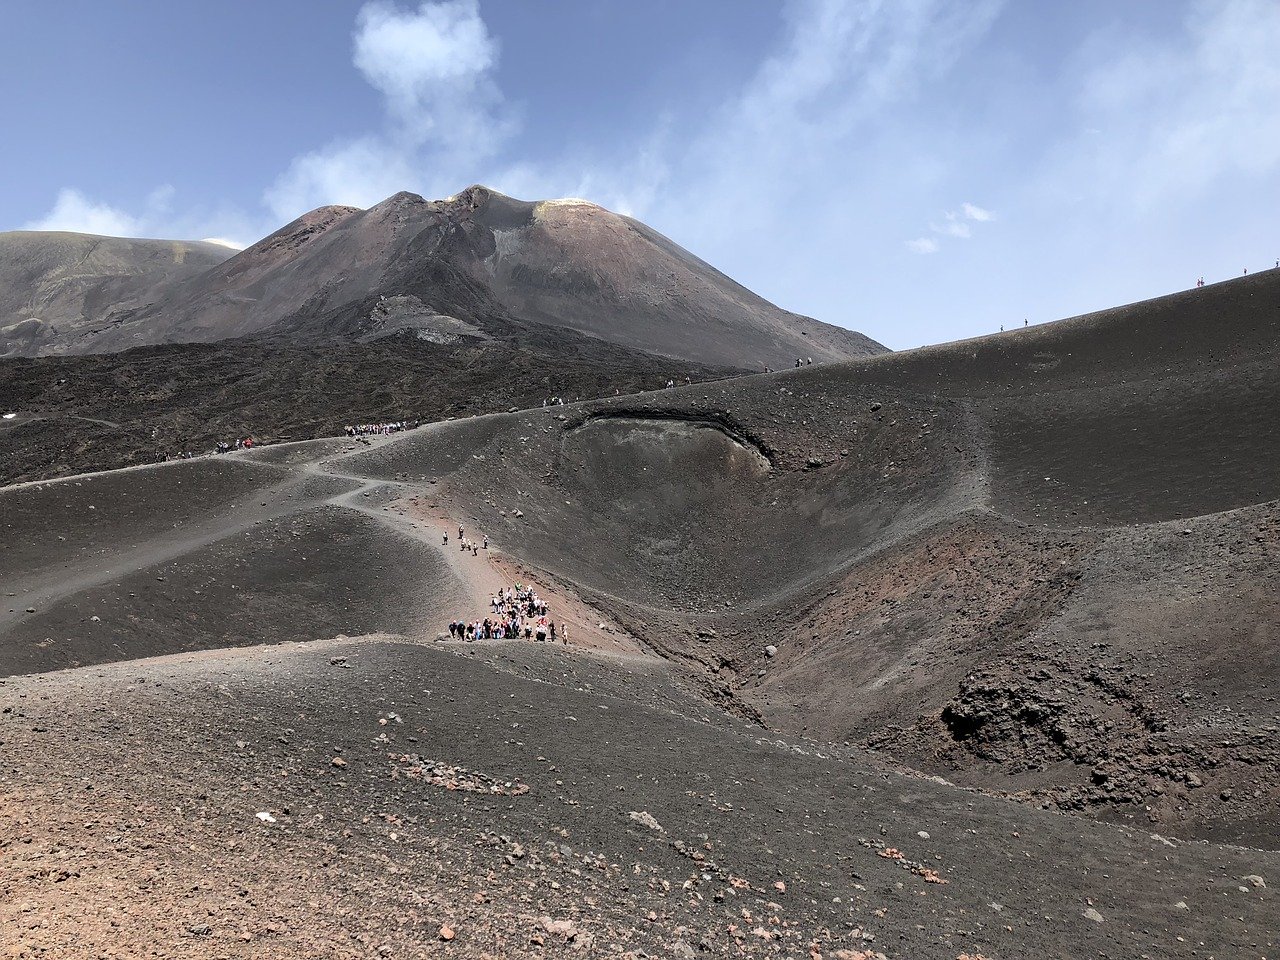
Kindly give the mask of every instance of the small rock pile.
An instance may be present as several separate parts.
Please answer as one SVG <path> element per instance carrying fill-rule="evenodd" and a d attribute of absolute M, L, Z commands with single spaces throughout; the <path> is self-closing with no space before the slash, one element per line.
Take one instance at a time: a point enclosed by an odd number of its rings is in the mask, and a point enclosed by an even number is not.
<path fill-rule="evenodd" d="M 393 777 L 405 776 L 447 790 L 480 793 L 503 796 L 518 796 L 528 793 L 530 788 L 527 784 L 517 781 L 500 781 L 485 774 L 421 757 L 416 754 L 390 754 L 393 767 Z"/>

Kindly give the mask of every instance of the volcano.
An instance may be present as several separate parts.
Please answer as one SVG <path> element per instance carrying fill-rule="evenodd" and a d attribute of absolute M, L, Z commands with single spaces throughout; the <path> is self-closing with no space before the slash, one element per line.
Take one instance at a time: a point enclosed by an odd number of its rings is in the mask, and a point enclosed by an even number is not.
<path fill-rule="evenodd" d="M 109 352 L 160 343 L 211 342 L 251 335 L 287 335 L 292 341 L 365 340 L 406 333 L 436 342 L 510 337 L 514 330 L 555 326 L 656 356 L 755 371 L 883 353 L 886 348 L 861 334 L 785 311 L 746 289 L 648 226 L 583 200 L 519 201 L 478 184 L 440 202 L 401 192 L 367 210 L 336 205 L 313 210 L 238 254 L 206 244 L 181 246 L 196 252 L 189 269 L 154 269 L 158 241 L 97 241 L 138 259 L 131 270 L 115 263 L 86 266 L 50 241 L 49 268 L 40 277 L 0 265 L 7 294 L 0 293 L 0 355 Z M 82 279 L 59 295 L 30 296 L 29 287 L 59 287 L 62 275 L 78 270 Z M 40 235 L 22 234 L 26 246 L 38 245 Z"/>

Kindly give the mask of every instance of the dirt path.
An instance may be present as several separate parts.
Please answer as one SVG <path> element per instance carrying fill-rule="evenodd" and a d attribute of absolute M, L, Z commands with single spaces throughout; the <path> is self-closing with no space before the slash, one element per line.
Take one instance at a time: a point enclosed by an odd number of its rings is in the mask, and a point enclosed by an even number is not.
<path fill-rule="evenodd" d="M 555 588 L 547 579 L 493 548 L 476 554 L 461 550 L 456 537 L 456 521 L 440 508 L 427 506 L 435 496 L 420 485 L 367 477 L 342 469 L 349 447 L 334 452 L 334 440 L 304 442 L 225 455 L 229 459 L 242 459 L 279 474 L 281 479 L 251 493 L 230 508 L 178 528 L 164 530 L 128 548 L 76 559 L 69 565 L 39 569 L 5 584 L 5 602 L 0 609 L 0 633 L 71 597 L 184 558 L 220 542 L 242 535 L 259 525 L 299 517 L 324 507 L 334 507 L 372 518 L 396 536 L 442 560 L 468 600 L 434 622 L 424 622 L 413 639 L 435 641 L 451 619 L 478 619 L 488 614 L 490 597 L 515 582 L 535 583 L 551 605 L 553 618 L 561 628 L 567 623 L 571 642 L 576 646 L 635 655 L 644 652 L 640 643 L 569 591 Z M 440 426 L 431 424 L 416 431 L 366 439 L 359 445 L 366 449 L 391 445 Z M 342 488 L 335 493 L 315 492 L 317 482 Z M 93 475 L 79 475 L 51 482 L 66 485 Z M 176 464 L 152 464 L 129 469 L 159 470 Z M 283 453 L 290 462 L 274 461 Z M 443 533 L 451 532 L 447 546 Z"/>

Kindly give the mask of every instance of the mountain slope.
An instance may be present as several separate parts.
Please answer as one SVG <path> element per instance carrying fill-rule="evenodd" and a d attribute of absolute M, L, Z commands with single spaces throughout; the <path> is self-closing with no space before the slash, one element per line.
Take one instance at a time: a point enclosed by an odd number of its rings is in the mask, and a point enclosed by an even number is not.
<path fill-rule="evenodd" d="M 0 836 L 17 836 L 0 859 L 0 925 L 21 955 L 87 957 L 162 942 L 169 956 L 249 956 L 414 955 L 435 941 L 451 956 L 908 957 L 1275 957 L 1275 874 L 1280 868 L 1280 663 L 1275 655 L 1280 614 L 1280 270 L 1056 324 L 916 351 L 573 403 L 451 420 L 388 436 L 338 437 L 0 488 L 0 741 Z M 442 355 L 474 396 L 521 385 L 519 371 L 477 367 L 471 349 L 397 338 L 273 360 L 252 340 L 5 363 L 42 389 L 101 397 L 84 415 L 127 420 L 136 393 L 194 392 L 194 416 L 217 416 L 208 385 L 174 357 L 233 358 L 255 374 L 253 393 L 293 389 L 333 405 L 346 390 L 330 366 L 368 355 L 351 377 L 362 391 L 442 392 L 403 344 Z M 487 616 L 495 589 L 531 584 L 558 622 L 560 643 L 448 640 L 447 623 Z M 635 355 L 564 328 L 539 327 L 601 369 L 604 351 Z"/>
<path fill-rule="evenodd" d="M 644 225 L 582 201 L 523 202 L 477 185 L 441 202 L 402 192 L 369 209 L 326 207 L 315 210 L 224 262 L 177 282 L 163 281 L 144 294 L 125 296 L 32 349 L 10 344 L 11 352 L 105 352 L 164 342 L 211 341 L 271 331 L 302 339 L 334 337 L 366 339 L 409 328 L 444 343 L 460 337 L 509 336 L 514 326 L 564 326 L 596 338 L 669 358 L 750 369 L 791 366 L 798 357 L 821 362 L 883 352 L 884 348 L 860 334 L 789 313 L 760 298 Z"/>
<path fill-rule="evenodd" d="M 105 237 L 63 232 L 14 231 L 0 233 L 0 355 L 30 355 L 55 350 L 70 336 L 101 327 L 101 321 L 122 304 L 134 303 L 168 284 L 196 276 L 231 256 L 234 251 L 216 243 Z"/>
<path fill-rule="evenodd" d="M 558 423 L 538 411 L 466 423 L 348 459 L 341 468 L 365 477 L 440 476 L 432 497 L 557 582 L 571 584 L 649 645 L 701 678 L 711 696 L 784 732 L 867 746 L 953 781 L 1177 834 L 1278 845 L 1280 663 L 1275 656 L 1280 589 L 1280 440 L 1273 412 L 1280 408 L 1280 270 L 1055 324 L 927 349 L 583 404 Z M 496 473 L 486 465 L 520 438 L 521 456 Z"/>

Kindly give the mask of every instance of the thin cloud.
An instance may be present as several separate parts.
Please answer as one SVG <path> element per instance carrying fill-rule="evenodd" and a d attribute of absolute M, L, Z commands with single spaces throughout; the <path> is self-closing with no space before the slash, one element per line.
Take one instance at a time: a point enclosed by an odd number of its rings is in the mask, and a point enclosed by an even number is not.
<path fill-rule="evenodd" d="M 174 189 L 167 184 L 154 189 L 144 200 L 142 212 L 135 216 L 118 207 L 91 199 L 78 189 L 70 187 L 60 190 L 53 206 L 45 215 L 24 225 L 23 230 L 66 231 L 116 237 L 163 236 L 158 231 L 171 213 Z"/>
<path fill-rule="evenodd" d="M 1093 195 L 1108 207 L 1117 203 L 1154 210 L 1171 196 L 1184 197 L 1233 175 L 1258 176 L 1280 167 L 1280 123 L 1276 123 L 1276 105 L 1280 100 L 1280 7 L 1272 0 L 1202 0 L 1190 6 L 1181 30 L 1142 43 L 1098 32 L 1072 67 L 1083 76 L 1075 104 L 1084 134 L 1056 148 L 1045 178 L 1051 183 L 1090 182 Z M 1103 138 L 1087 135 L 1100 128 L 1113 134 Z"/>
<path fill-rule="evenodd" d="M 957 212 L 951 211 L 945 214 L 946 222 L 942 225 L 930 223 L 930 228 L 935 233 L 960 239 L 968 239 L 972 234 L 971 227 L 961 219 Z"/>
<path fill-rule="evenodd" d="M 24 224 L 22 229 L 40 231 L 67 231 L 107 236 L 129 237 L 138 235 L 141 221 L 122 210 L 104 203 L 94 202 L 76 188 L 63 188 L 59 193 L 52 208 L 42 217 Z"/>
<path fill-rule="evenodd" d="M 930 230 L 937 235 L 958 240 L 969 240 L 973 235 L 973 224 L 992 222 L 995 218 L 995 213 L 969 202 L 963 202 L 958 210 L 945 211 L 943 223 L 931 222 L 929 226 Z M 918 253 L 934 253 L 940 249 L 940 243 L 927 237 L 922 239 L 907 242 L 908 247 Z M 928 250 L 921 247 L 925 239 L 929 240 Z"/>
<path fill-rule="evenodd" d="M 499 45 L 489 32 L 475 0 L 427 1 L 408 11 L 386 2 L 366 3 L 357 15 L 352 64 L 382 96 L 386 120 L 380 129 L 351 140 L 338 141 L 298 157 L 265 192 L 264 201 L 279 220 L 289 220 L 321 204 L 344 203 L 366 207 L 402 189 L 441 196 L 474 179 L 480 165 L 490 160 L 515 130 L 514 122 L 503 113 L 503 98 L 493 76 L 499 60 Z"/>
<path fill-rule="evenodd" d="M 922 237 L 916 239 L 905 241 L 905 246 L 912 252 L 918 254 L 925 255 L 937 253 L 940 249 L 940 245 L 936 239 L 929 237 Z"/>

